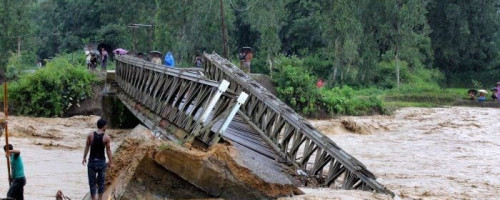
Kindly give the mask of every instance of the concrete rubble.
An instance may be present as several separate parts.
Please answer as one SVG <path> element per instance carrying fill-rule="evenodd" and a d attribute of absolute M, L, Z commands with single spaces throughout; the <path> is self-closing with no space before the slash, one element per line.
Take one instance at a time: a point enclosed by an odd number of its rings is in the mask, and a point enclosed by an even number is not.
<path fill-rule="evenodd" d="M 243 153 L 227 143 L 214 145 L 206 151 L 199 150 L 194 148 L 189 149 L 173 142 L 156 139 L 148 129 L 139 124 L 114 152 L 114 167 L 107 172 L 107 189 L 105 195 L 115 199 L 208 199 L 212 198 L 235 199 L 274 199 L 278 197 L 297 195 L 303 193 L 282 173 L 276 173 L 268 166 L 259 164 L 254 155 Z"/>

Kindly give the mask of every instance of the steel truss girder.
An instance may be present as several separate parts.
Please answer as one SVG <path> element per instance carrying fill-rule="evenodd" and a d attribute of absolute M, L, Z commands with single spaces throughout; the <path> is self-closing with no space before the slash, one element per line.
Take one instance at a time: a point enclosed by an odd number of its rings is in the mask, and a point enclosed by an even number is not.
<path fill-rule="evenodd" d="M 211 145 L 217 142 L 220 136 L 221 132 L 217 132 L 211 131 L 212 126 L 219 120 L 229 115 L 228 106 L 236 104 L 236 95 L 226 92 L 227 82 L 222 81 L 222 83 L 207 79 L 195 73 L 179 69 L 163 67 L 143 60 L 128 56 L 120 56 L 116 58 L 116 74 L 115 79 L 121 89 L 120 99 L 133 99 L 141 109 L 145 109 L 159 117 L 166 120 L 191 134 L 179 139 L 183 141 L 188 142 L 196 137 L 208 145 Z M 202 113 L 206 114 L 204 119 L 200 120 Z M 209 102 L 213 102 L 214 105 L 209 106 Z"/>
<path fill-rule="evenodd" d="M 210 54 L 204 53 L 205 61 L 203 68 L 205 76 L 210 79 L 217 81 L 226 80 L 230 81 L 230 85 L 229 90 L 235 93 L 244 92 L 249 94 L 247 102 L 241 106 L 241 112 L 253 127 L 256 127 L 266 140 L 272 143 L 274 149 L 279 151 L 280 155 L 285 156 L 310 175 L 325 178 L 324 186 L 333 186 L 345 189 L 357 189 L 385 193 L 394 196 L 392 192 L 376 181 L 376 177 L 359 161 L 340 148 L 337 144 L 314 128 L 307 120 L 295 112 L 288 106 L 273 95 L 263 87 L 233 64 L 227 60 L 214 53 Z"/>

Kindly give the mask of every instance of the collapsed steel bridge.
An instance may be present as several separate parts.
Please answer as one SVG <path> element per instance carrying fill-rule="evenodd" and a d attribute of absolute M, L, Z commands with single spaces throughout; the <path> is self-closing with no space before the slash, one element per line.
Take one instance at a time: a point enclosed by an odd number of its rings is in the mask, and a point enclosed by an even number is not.
<path fill-rule="evenodd" d="M 376 177 L 358 160 L 341 149 L 337 144 L 314 128 L 307 120 L 298 114 L 233 64 L 216 54 L 204 54 L 205 61 L 202 69 L 188 68 L 169 68 L 130 56 L 120 56 L 116 58 L 116 75 L 115 79 L 120 89 L 118 96 L 134 115 L 159 136 L 184 143 L 190 143 L 195 140 L 203 143 L 208 146 L 218 143 L 221 138 L 230 141 L 242 151 L 252 151 L 269 159 L 260 162 L 267 162 L 276 169 L 276 173 L 282 173 L 279 168 L 282 163 L 299 168 L 310 176 L 322 179 L 323 186 L 345 189 L 354 189 L 384 193 L 394 196 L 392 192 L 376 181 Z M 172 129 L 172 125 L 182 130 Z"/>

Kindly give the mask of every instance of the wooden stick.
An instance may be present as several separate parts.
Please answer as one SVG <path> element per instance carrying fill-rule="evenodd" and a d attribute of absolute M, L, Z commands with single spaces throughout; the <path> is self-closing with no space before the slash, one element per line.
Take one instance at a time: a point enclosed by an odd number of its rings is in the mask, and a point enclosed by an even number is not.
<path fill-rule="evenodd" d="M 8 126 L 6 122 L 5 127 L 5 138 L 7 151 L 5 149 L 7 160 L 8 178 L 9 186 L 11 185 L 11 181 L 10 181 L 12 177 L 11 177 L 10 158 L 10 153 L 8 148 L 9 144 L 8 139 Z M 8 107 L 7 88 L 7 81 L 4 81 L 4 109 L 5 119 L 7 123 L 8 115 Z"/>

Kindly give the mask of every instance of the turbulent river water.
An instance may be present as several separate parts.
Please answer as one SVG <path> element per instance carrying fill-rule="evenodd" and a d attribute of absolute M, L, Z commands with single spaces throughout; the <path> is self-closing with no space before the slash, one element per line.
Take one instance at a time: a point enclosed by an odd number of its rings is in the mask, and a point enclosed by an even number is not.
<path fill-rule="evenodd" d="M 489 108 L 450 107 L 448 108 L 408 108 L 402 109 L 389 116 L 347 117 L 328 120 L 310 120 L 313 124 L 345 150 L 363 163 L 378 177 L 378 181 L 394 192 L 400 199 L 496 199 L 500 194 L 500 117 L 500 109 Z M 94 129 L 98 116 L 78 116 L 70 118 L 43 118 L 9 117 L 10 142 L 22 152 L 27 180 L 25 191 L 25 199 L 54 199 L 57 190 L 61 190 L 71 199 L 81 199 L 88 191 L 86 167 L 81 164 L 86 133 Z M 387 196 L 366 192 L 303 188 L 305 195 L 285 199 L 391 199 Z M 0 197 L 5 195 L 8 189 L 6 164 L 3 156 L 0 166 Z M 115 142 L 126 136 L 127 130 L 108 130 Z M 0 142 L 6 143 L 3 137 Z"/>

